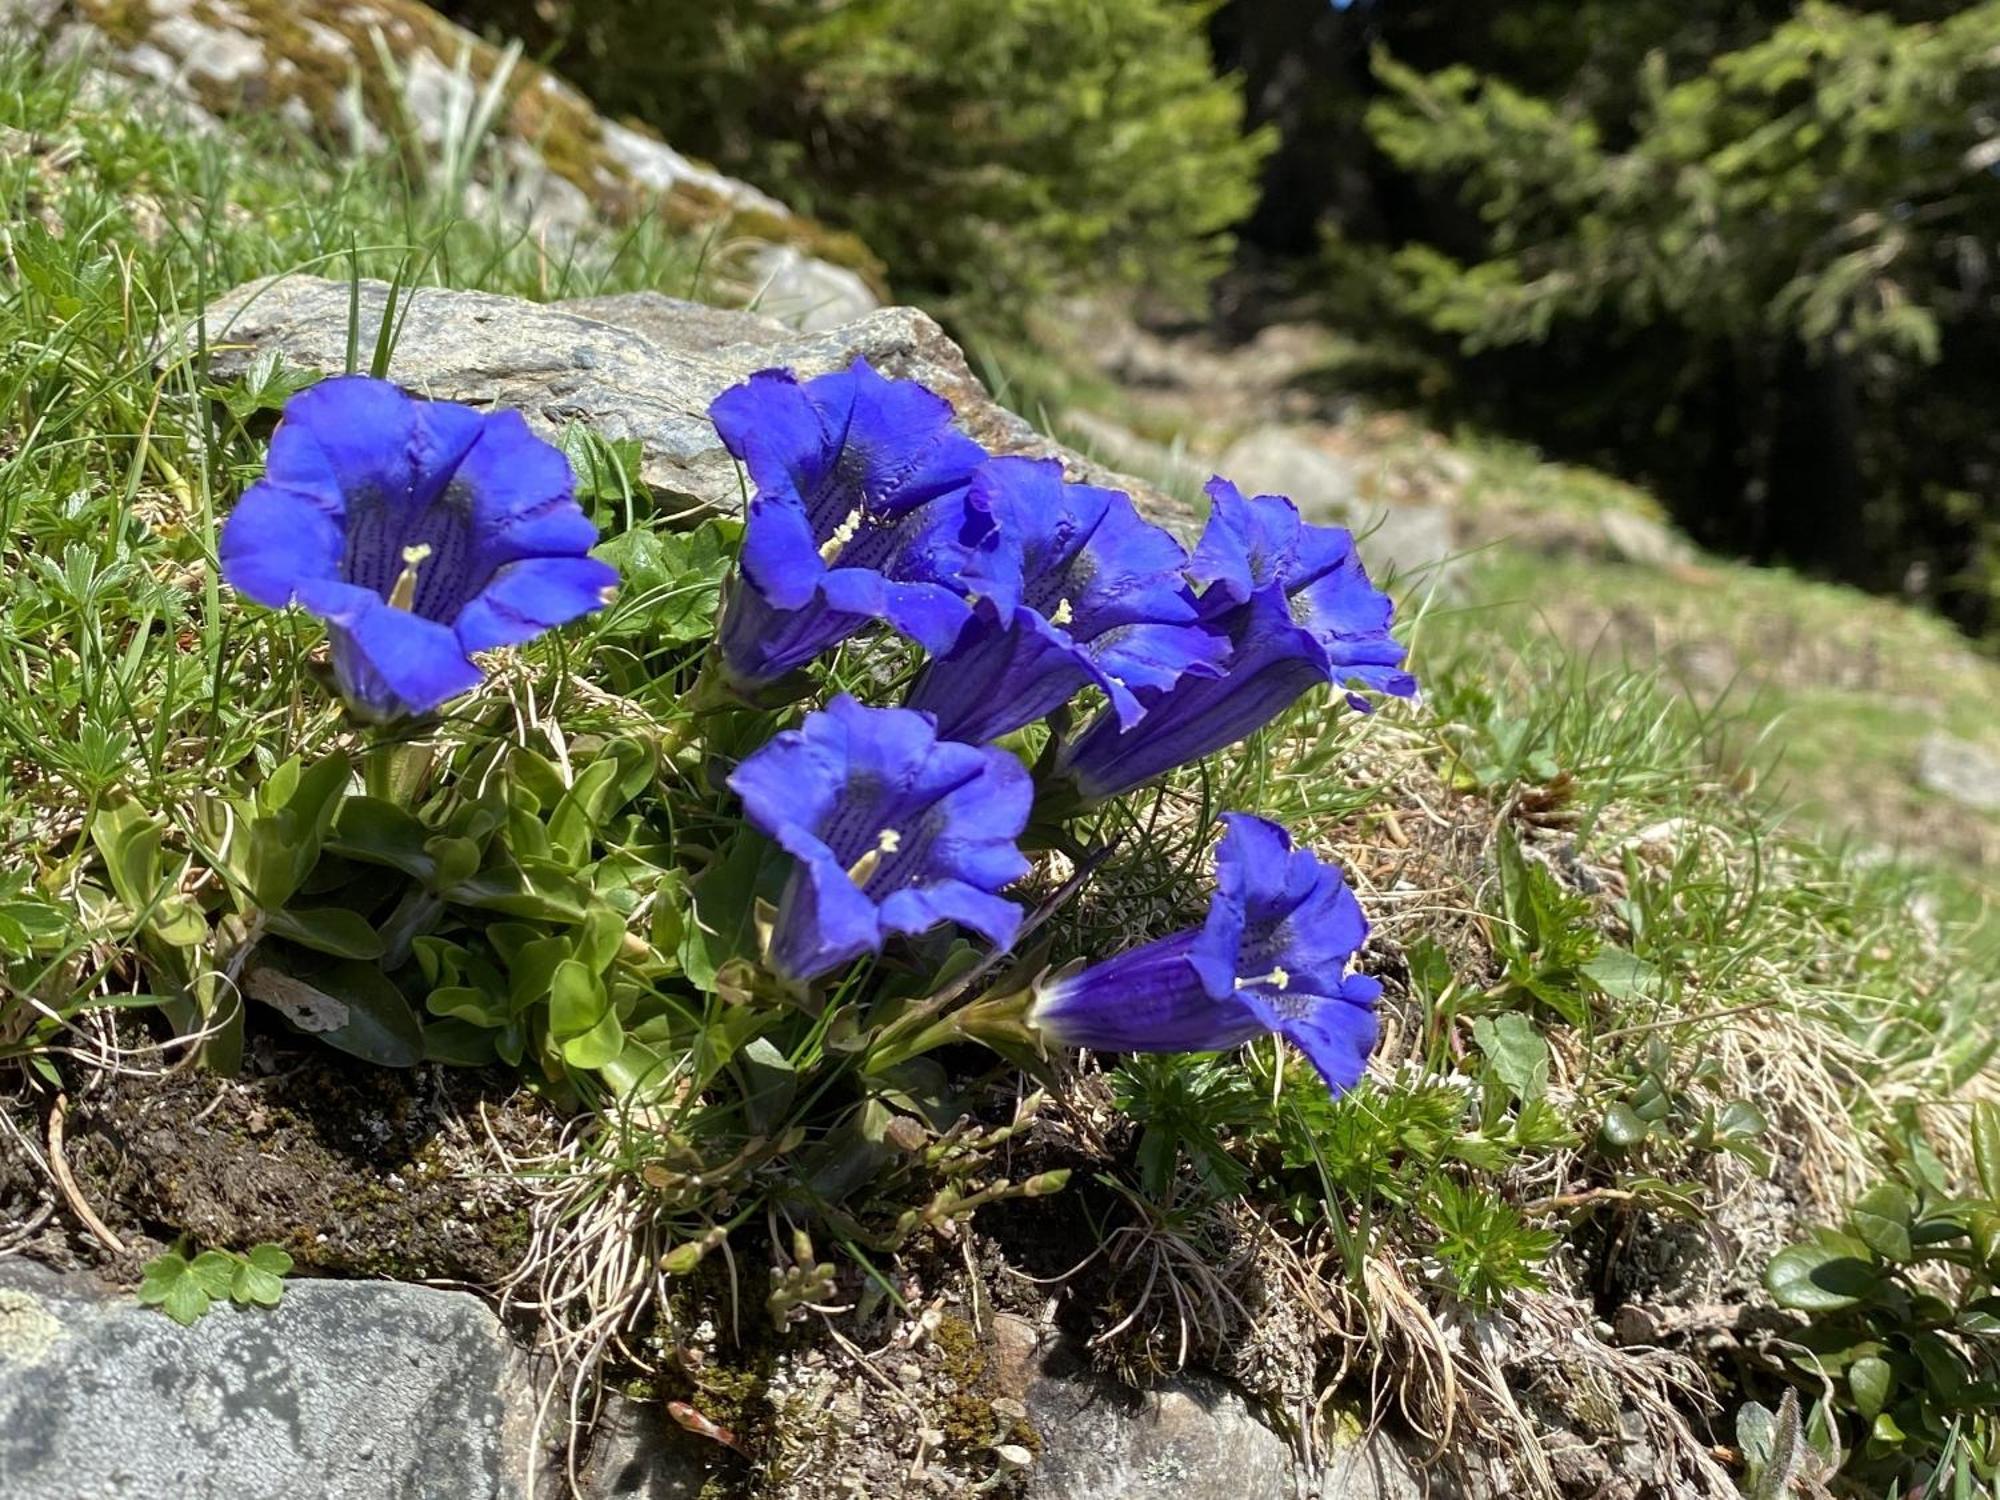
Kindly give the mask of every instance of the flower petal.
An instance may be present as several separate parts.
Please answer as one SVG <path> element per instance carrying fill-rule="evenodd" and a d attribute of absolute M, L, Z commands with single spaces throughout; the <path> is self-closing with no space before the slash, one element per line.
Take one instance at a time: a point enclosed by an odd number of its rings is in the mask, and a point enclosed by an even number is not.
<path fill-rule="evenodd" d="M 293 396 L 287 403 L 267 459 L 267 477 L 271 483 L 301 492 L 332 515 L 339 515 L 358 500 L 381 502 L 397 510 L 431 505 L 480 433 L 483 417 L 476 409 L 454 403 L 418 401 L 390 382 L 360 375 L 325 379 Z"/>
<path fill-rule="evenodd" d="M 615 569 L 591 557 L 536 557 L 503 565 L 484 589 L 461 609 L 454 624 L 462 648 L 468 653 L 519 644 L 602 607 L 619 580 Z"/>
<path fill-rule="evenodd" d="M 1272 1029 L 1296 1044 L 1312 1063 L 1333 1095 L 1339 1096 L 1359 1083 L 1380 1031 L 1375 1003 L 1380 993 L 1380 983 L 1366 976 L 1349 976 L 1335 994 L 1294 997 L 1298 1004 L 1287 1013 L 1278 1013 L 1255 991 L 1240 992 L 1247 1007 Z"/>
<path fill-rule="evenodd" d="M 1188 959 L 1193 931 L 1164 938 L 1072 972 L 1045 978 L 1037 984 L 1031 1019 L 1038 1028 L 1063 1045 L 1121 1052 L 1215 1051 L 1237 1046 L 1267 1029 L 1230 991 L 1218 997 L 1208 992 Z"/>
<path fill-rule="evenodd" d="M 761 490 L 749 502 L 739 564 L 742 574 L 775 609 L 798 609 L 809 603 L 827 567 L 812 532 L 803 502 L 789 491 Z"/>
<path fill-rule="evenodd" d="M 339 525 L 324 509 L 298 493 L 266 483 L 253 484 L 233 509 L 220 533 L 219 552 L 223 577 L 238 591 L 266 607 L 281 608 L 288 604 L 301 584 L 309 580 L 338 578 L 343 540 Z"/>
<path fill-rule="evenodd" d="M 880 909 L 882 925 L 889 930 L 914 935 L 951 921 L 981 934 L 996 950 L 1009 949 L 1018 933 L 1024 915 L 1020 906 L 960 880 L 946 880 L 897 890 L 882 901 Z"/>
<path fill-rule="evenodd" d="M 314 581 L 299 589 L 299 602 L 328 621 L 336 677 L 348 701 L 382 718 L 423 714 L 478 685 L 483 674 L 469 661 L 452 628 L 390 606 L 369 590 L 350 584 Z"/>
<path fill-rule="evenodd" d="M 878 909 L 833 860 L 822 856 L 801 860 L 789 878 L 773 925 L 769 959 L 778 973 L 797 980 L 809 980 L 882 948 L 884 937 Z"/>
<path fill-rule="evenodd" d="M 457 468 L 446 503 L 468 504 L 482 569 L 493 570 L 509 562 L 532 557 L 579 556 L 598 541 L 596 529 L 574 500 L 574 475 L 564 453 L 532 433 L 519 411 L 501 410 L 488 414 L 478 437 Z"/>

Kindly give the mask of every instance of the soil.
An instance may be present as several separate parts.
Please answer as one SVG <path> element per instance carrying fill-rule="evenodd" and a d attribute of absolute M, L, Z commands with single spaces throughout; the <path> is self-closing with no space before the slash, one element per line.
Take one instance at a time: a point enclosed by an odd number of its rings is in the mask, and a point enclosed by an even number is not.
<path fill-rule="evenodd" d="M 504 1072 L 441 1068 L 382 1070 L 279 1035 L 257 1036 L 242 1075 L 223 1079 L 192 1070 L 152 1074 L 98 1074 L 67 1106 L 62 1148 L 78 1192 L 125 1248 L 116 1253 L 82 1230 L 74 1212 L 59 1212 L 22 1248 L 59 1269 L 91 1268 L 109 1281 L 131 1283 L 145 1262 L 184 1236 L 195 1247 L 244 1250 L 263 1242 L 278 1244 L 294 1258 L 297 1273 L 492 1286 L 513 1268 L 528 1235 L 526 1200 L 519 1184 L 496 1172 L 488 1136 L 515 1152 L 534 1150 L 554 1137 L 555 1114 Z M 47 1188 L 33 1163 L 0 1156 L 0 1228 L 26 1225 Z M 22 1131 L 46 1150 L 49 1114 L 17 1110 Z"/>

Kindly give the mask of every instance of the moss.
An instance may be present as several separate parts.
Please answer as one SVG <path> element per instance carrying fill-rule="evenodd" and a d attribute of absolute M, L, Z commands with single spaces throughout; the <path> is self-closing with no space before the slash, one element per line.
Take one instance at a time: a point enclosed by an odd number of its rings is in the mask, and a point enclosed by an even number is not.
<path fill-rule="evenodd" d="M 148 0 L 77 0 L 78 13 L 116 45 L 127 48 L 138 46 L 150 39 L 155 19 Z"/>
<path fill-rule="evenodd" d="M 1000 1442 L 1017 1443 L 1033 1453 L 1041 1452 L 1041 1437 L 1024 1418 L 1003 1425 L 991 1404 L 991 1363 L 987 1347 L 973 1326 L 961 1319 L 948 1317 L 941 1321 L 932 1337 L 938 1360 L 937 1372 L 946 1388 L 934 1407 L 935 1425 L 944 1435 L 946 1450 L 958 1456 L 983 1452 Z"/>

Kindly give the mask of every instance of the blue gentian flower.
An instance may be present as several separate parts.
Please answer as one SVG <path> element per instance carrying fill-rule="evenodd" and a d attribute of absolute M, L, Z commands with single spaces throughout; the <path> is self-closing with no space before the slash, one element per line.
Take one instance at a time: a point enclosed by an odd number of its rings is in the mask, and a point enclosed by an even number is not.
<path fill-rule="evenodd" d="M 1166 689 L 1187 672 L 1216 675 L 1227 641 L 1200 626 L 1195 601 L 1184 576 L 1188 556 L 1172 535 L 1140 518 L 1129 497 L 1115 491 L 1064 482 L 1059 461 L 999 457 L 982 466 L 971 481 L 971 503 L 992 517 L 999 545 L 973 561 L 966 580 L 977 597 L 973 620 L 951 651 L 927 665 L 910 692 L 909 706 L 935 714 L 942 736 L 973 742 L 992 740 L 1054 711 L 1088 683 L 1102 688 L 1119 723 L 1130 726 L 1142 713 L 1138 691 Z"/>
<path fill-rule="evenodd" d="M 1305 1053 L 1335 1095 L 1357 1083 L 1377 1036 L 1378 981 L 1346 971 L 1369 931 L 1359 904 L 1336 867 L 1295 846 L 1284 828 L 1258 817 L 1228 813 L 1217 853 L 1217 885 L 1204 926 L 1169 936 L 1078 971 L 1043 979 L 1037 987 L 1029 1018 L 1044 1035 L 1064 1045 L 1116 1052 L 1216 1051 L 1273 1031 L 1292 1041 Z"/>
<path fill-rule="evenodd" d="M 573 498 L 573 475 L 562 453 L 530 432 L 520 414 L 415 399 L 387 381 L 345 376 L 321 382 L 290 399 L 270 445 L 265 476 L 245 493 L 223 527 L 219 546 L 223 575 L 243 595 L 274 609 L 295 601 L 328 623 L 336 681 L 350 706 L 376 720 L 426 713 L 482 680 L 470 654 L 521 643 L 600 607 L 618 578 L 613 568 L 586 555 L 598 535 Z"/>
<path fill-rule="evenodd" d="M 1189 568 L 1189 576 L 1204 588 L 1199 601 L 1203 623 L 1230 645 L 1222 676 L 1185 675 L 1169 688 L 1139 694 L 1145 715 L 1129 729 L 1107 711 L 1063 751 L 1058 762 L 1084 803 L 1101 801 L 1240 740 L 1271 721 L 1316 683 L 1355 684 L 1398 696 L 1412 696 L 1416 681 L 1399 668 L 1406 652 L 1390 633 L 1394 605 L 1367 578 L 1348 530 L 1304 523 L 1290 500 L 1274 496 L 1245 499 L 1233 485 L 1218 477 L 1206 488 L 1214 506 Z M 1365 712 L 1368 703 L 1350 692 L 1348 702 Z"/>
<path fill-rule="evenodd" d="M 729 779 L 751 823 L 778 843 L 797 862 L 781 896 L 766 955 L 774 971 L 793 981 L 809 980 L 882 947 L 892 934 L 917 934 L 946 922 L 959 922 L 1004 950 L 1018 933 L 1022 910 L 995 893 L 1029 871 L 1015 841 L 1025 825 L 1032 798 L 1031 779 L 1017 759 L 1000 750 L 940 740 L 930 717 L 910 710 L 866 707 L 842 694 L 747 758 Z"/>
<path fill-rule="evenodd" d="M 994 545 L 991 522 L 967 502 L 967 485 L 986 452 L 953 427 L 950 403 L 916 383 L 885 379 L 859 358 L 848 369 L 801 383 L 790 371 L 764 371 L 717 397 L 709 413 L 726 446 L 745 466 L 756 489 L 749 503 L 738 581 L 732 589 L 719 639 L 724 669 L 737 688 L 752 689 L 774 682 L 873 622 L 884 622 L 934 652 L 948 649 L 970 617 L 959 579 L 980 547 Z"/>

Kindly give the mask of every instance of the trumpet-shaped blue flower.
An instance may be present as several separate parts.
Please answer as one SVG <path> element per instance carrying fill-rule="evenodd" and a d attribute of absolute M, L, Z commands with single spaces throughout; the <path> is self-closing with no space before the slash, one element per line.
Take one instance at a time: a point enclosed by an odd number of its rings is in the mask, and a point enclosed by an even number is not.
<path fill-rule="evenodd" d="M 795 864 L 779 903 L 766 957 L 776 973 L 803 982 L 881 948 L 892 934 L 916 934 L 946 922 L 960 922 L 1002 949 L 1012 943 L 1021 922 L 1021 908 L 995 893 L 1029 871 L 1015 841 L 1025 825 L 1032 798 L 1030 779 L 1018 760 L 1000 750 L 940 740 L 929 716 L 902 709 L 867 708 L 843 694 L 747 758 L 729 779 L 751 822 L 793 856 Z"/>
<path fill-rule="evenodd" d="M 1219 477 L 1207 486 L 1214 508 L 1189 566 L 1189 576 L 1204 587 L 1199 603 L 1204 624 L 1229 644 L 1226 668 L 1218 678 L 1187 673 L 1169 688 L 1139 694 L 1145 713 L 1129 728 L 1106 712 L 1065 749 L 1060 762 L 1084 803 L 1101 801 L 1239 740 L 1268 723 L 1318 682 L 1358 684 L 1400 697 L 1415 693 L 1415 680 L 1400 669 L 1405 649 L 1390 635 L 1393 605 L 1367 578 L 1348 530 L 1305 524 L 1290 500 L 1270 495 L 1249 499 Z M 1366 711 L 1367 702 L 1350 693 L 1349 704 Z"/>
<path fill-rule="evenodd" d="M 999 540 L 995 549 L 974 561 L 966 580 L 977 597 L 973 619 L 951 651 L 928 664 L 913 687 L 908 705 L 935 714 L 942 736 L 974 742 L 993 739 L 1051 713 L 1091 682 L 1105 691 L 1118 722 L 1129 726 L 1143 713 L 1138 691 L 1167 689 L 1185 673 L 1217 674 L 1227 643 L 1198 623 L 1198 611 L 1184 576 L 1188 556 L 1172 535 L 1142 519 L 1126 494 L 1065 482 L 1059 461 L 1001 457 L 982 465 L 971 482 L 970 501 L 991 516 Z"/>
<path fill-rule="evenodd" d="M 741 688 L 755 688 L 777 680 L 871 623 L 881 621 L 934 652 L 948 649 L 970 617 L 961 580 L 978 551 L 995 543 L 990 521 L 966 497 L 971 474 L 987 455 L 977 443 L 953 429 L 951 405 L 915 382 L 887 380 L 858 358 L 849 369 L 802 382 L 788 371 L 764 371 L 717 397 L 710 414 L 727 448 L 745 465 L 754 484 L 739 567 L 721 631 L 721 655 L 729 678 Z"/>
<path fill-rule="evenodd" d="M 335 677 L 350 705 L 372 718 L 426 713 L 482 680 L 469 654 L 520 643 L 600 607 L 618 578 L 612 567 L 587 556 L 597 532 L 572 497 L 573 477 L 564 455 L 531 433 L 519 413 L 416 400 L 386 381 L 346 376 L 323 381 L 290 399 L 271 443 L 265 476 L 245 493 L 223 527 L 219 548 L 223 574 L 240 593 L 274 609 L 295 601 L 328 623 Z"/>
<path fill-rule="evenodd" d="M 1204 926 L 1172 935 L 1097 964 L 1040 982 L 1029 1016 L 1036 1028 L 1061 1044 L 1121 1053 L 1226 1050 L 1265 1032 L 1277 1032 L 1301 1048 L 1335 1095 L 1357 1083 L 1376 1040 L 1379 982 L 1347 970 L 1369 927 L 1339 869 L 1294 846 L 1285 829 L 1258 817 L 1229 813 L 1217 853 L 1217 885 Z"/>

